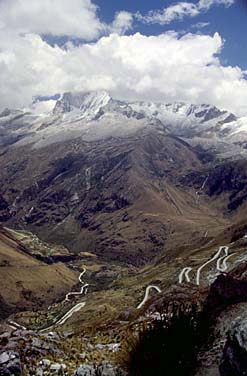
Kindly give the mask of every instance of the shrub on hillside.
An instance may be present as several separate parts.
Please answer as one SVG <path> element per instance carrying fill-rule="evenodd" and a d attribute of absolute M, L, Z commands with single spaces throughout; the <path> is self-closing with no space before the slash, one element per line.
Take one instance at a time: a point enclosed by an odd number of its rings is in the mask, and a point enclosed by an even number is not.
<path fill-rule="evenodd" d="M 174 307 L 171 312 L 163 314 L 161 320 L 157 320 L 147 325 L 140 330 L 137 338 L 128 343 L 129 351 L 125 353 L 122 363 L 126 370 L 129 376 L 189 376 L 193 375 L 196 367 L 198 352 L 207 341 L 209 336 L 211 324 L 203 312 L 199 312 L 196 306 L 192 306 L 189 310 L 178 307 Z"/>

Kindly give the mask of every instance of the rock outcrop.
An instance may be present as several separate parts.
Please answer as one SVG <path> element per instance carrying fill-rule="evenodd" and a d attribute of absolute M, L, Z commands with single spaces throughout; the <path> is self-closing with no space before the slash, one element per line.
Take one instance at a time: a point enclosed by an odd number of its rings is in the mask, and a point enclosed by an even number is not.
<path fill-rule="evenodd" d="M 105 376 L 125 376 L 124 372 L 121 370 L 117 368 L 112 364 L 107 362 L 103 362 L 105 363 L 97 367 L 95 367 L 91 365 L 81 365 L 77 370 L 74 375 L 75 376 L 98 376 L 96 375 Z"/>
<path fill-rule="evenodd" d="M 229 331 L 226 343 L 223 352 L 222 361 L 220 367 L 220 372 L 221 376 L 242 376 L 247 375 L 247 320 L 242 320 L 242 319 L 235 323 L 233 328 Z"/>
<path fill-rule="evenodd" d="M 10 376 L 14 375 L 17 376 L 21 376 L 22 374 L 22 370 L 20 358 L 19 353 L 11 350 L 7 351 L 7 350 L 0 353 L 0 375 L 3 376 Z"/>

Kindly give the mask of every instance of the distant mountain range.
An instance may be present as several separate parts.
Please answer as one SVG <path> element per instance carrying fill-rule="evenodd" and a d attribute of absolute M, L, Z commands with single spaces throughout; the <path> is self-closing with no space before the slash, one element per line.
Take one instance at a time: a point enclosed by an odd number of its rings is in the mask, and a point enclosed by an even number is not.
<path fill-rule="evenodd" d="M 116 100 L 104 91 L 88 93 L 66 93 L 61 96 L 46 97 L 36 98 L 30 108 L 18 110 L 4 110 L 0 115 L 0 125 L 1 145 L 6 146 L 12 144 L 19 146 L 32 143 L 34 148 L 38 148 L 58 142 L 65 141 L 79 137 L 86 141 L 93 141 L 105 139 L 111 137 L 125 137 L 133 134 L 141 129 L 156 129 L 177 135 L 192 145 L 200 145 L 207 149 L 213 148 L 221 155 L 227 156 L 246 155 L 247 145 L 247 118 L 238 118 L 233 114 L 206 104 L 198 105 L 178 103 L 133 102 Z"/>

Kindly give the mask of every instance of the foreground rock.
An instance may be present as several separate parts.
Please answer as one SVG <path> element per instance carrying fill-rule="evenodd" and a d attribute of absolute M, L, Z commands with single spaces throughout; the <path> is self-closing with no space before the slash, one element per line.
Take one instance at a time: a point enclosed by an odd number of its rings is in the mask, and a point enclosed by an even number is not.
<path fill-rule="evenodd" d="M 229 332 L 227 340 L 224 349 L 223 353 L 222 362 L 220 366 L 220 372 L 221 376 L 240 376 L 247 375 L 247 320 L 239 320 Z"/>
<path fill-rule="evenodd" d="M 119 351 L 120 344 L 116 342 L 107 343 L 101 342 L 98 334 L 89 338 L 86 336 L 74 336 L 73 331 L 41 333 L 36 331 L 11 329 L 8 325 L 2 327 L 2 333 L 0 324 L 0 376 L 46 376 L 44 375 L 77 376 L 125 376 L 115 365 L 113 360 L 117 351 Z"/>
<path fill-rule="evenodd" d="M 99 376 L 97 375 L 104 376 L 125 376 L 124 372 L 120 370 L 110 363 L 106 362 L 105 363 L 97 367 L 96 367 L 89 365 L 81 365 L 74 374 L 74 376 Z"/>
<path fill-rule="evenodd" d="M 19 353 L 12 351 L 5 351 L 1 353 L 0 354 L 0 376 L 10 376 L 14 375 L 16 376 L 20 376 L 22 375 L 22 371 L 20 358 Z"/>

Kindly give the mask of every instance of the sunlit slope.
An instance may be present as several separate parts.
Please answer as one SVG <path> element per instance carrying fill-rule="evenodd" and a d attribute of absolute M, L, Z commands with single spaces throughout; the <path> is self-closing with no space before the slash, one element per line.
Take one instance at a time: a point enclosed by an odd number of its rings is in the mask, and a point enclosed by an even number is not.
<path fill-rule="evenodd" d="M 2 310 L 1 315 L 4 315 L 4 305 L 7 305 L 12 310 L 40 307 L 44 305 L 48 305 L 55 300 L 67 293 L 77 280 L 76 274 L 61 263 L 58 264 L 48 265 L 37 260 L 27 253 L 27 252 L 13 236 L 14 235 L 4 229 L 0 228 L 0 276 L 1 292 Z"/>

